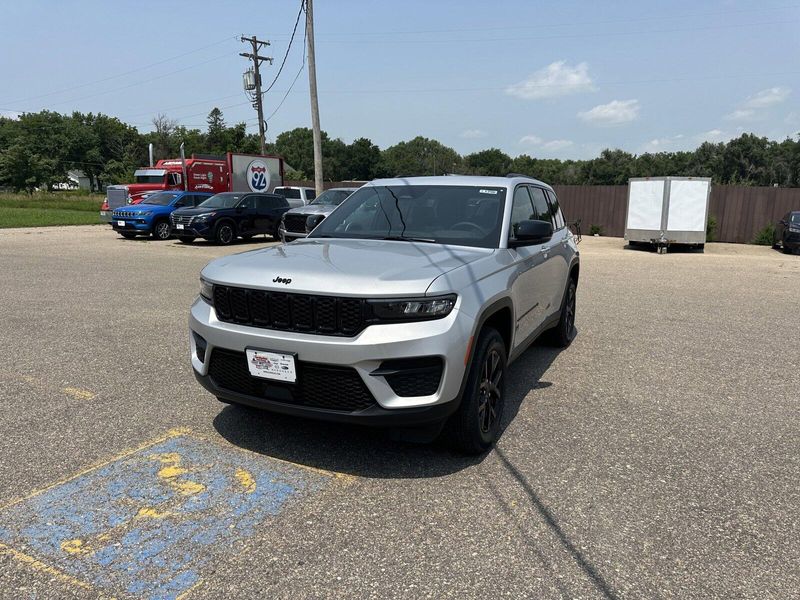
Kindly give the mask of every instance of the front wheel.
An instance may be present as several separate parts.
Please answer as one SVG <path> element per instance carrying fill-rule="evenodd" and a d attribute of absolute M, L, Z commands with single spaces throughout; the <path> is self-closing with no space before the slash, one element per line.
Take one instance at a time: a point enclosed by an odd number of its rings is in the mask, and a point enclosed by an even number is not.
<path fill-rule="evenodd" d="M 171 235 L 171 228 L 169 222 L 164 220 L 156 222 L 153 228 L 152 235 L 154 239 L 162 241 L 169 239 Z"/>
<path fill-rule="evenodd" d="M 455 449 L 469 455 L 478 455 L 488 450 L 496 441 L 499 434 L 504 405 L 504 395 L 505 373 L 507 366 L 507 356 L 504 341 L 496 329 L 486 328 L 480 333 L 470 365 L 466 386 L 458 410 L 451 416 L 446 425 L 445 434 Z"/>
<path fill-rule="evenodd" d="M 226 222 L 224 222 L 217 227 L 215 238 L 217 243 L 221 245 L 228 245 L 232 243 L 235 237 L 234 231 L 232 225 Z"/>

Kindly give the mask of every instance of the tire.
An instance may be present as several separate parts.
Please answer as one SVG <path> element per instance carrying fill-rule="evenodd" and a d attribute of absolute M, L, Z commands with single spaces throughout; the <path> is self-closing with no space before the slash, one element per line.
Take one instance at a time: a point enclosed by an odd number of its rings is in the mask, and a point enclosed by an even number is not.
<path fill-rule="evenodd" d="M 153 239 L 157 240 L 162 241 L 168 240 L 171 236 L 171 230 L 169 222 L 165 220 L 159 220 L 154 223 L 153 227 L 152 234 Z"/>
<path fill-rule="evenodd" d="M 221 245 L 230 245 L 236 237 L 233 226 L 230 222 L 222 222 L 217 227 L 215 233 L 215 241 Z"/>
<path fill-rule="evenodd" d="M 136 236 L 136 234 L 132 233 L 127 233 L 119 232 L 119 233 L 123 238 L 128 239 L 134 239 Z"/>
<path fill-rule="evenodd" d="M 577 285 L 574 279 L 570 276 L 562 305 L 561 312 L 558 324 L 548 332 L 549 341 L 553 345 L 558 347 L 565 348 L 571 344 L 575 337 L 577 332 L 574 325 L 576 308 L 576 299 Z"/>
<path fill-rule="evenodd" d="M 789 247 L 784 243 L 783 243 L 781 247 L 783 253 L 786 254 L 793 254 L 793 249 Z"/>
<path fill-rule="evenodd" d="M 179 236 L 178 238 L 180 242 L 185 244 L 189 244 L 193 243 L 196 238 L 194 237 L 196 236 Z"/>
<path fill-rule="evenodd" d="M 487 327 L 480 333 L 469 368 L 467 382 L 457 411 L 450 417 L 445 426 L 444 435 L 448 442 L 455 450 L 468 455 L 479 455 L 490 449 L 499 435 L 504 404 L 504 388 L 507 359 L 505 343 L 495 328 Z"/>

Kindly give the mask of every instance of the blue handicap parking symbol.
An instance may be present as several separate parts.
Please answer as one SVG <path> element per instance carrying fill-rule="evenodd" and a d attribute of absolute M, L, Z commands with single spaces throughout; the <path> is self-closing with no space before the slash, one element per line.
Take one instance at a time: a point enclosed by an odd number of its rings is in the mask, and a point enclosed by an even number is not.
<path fill-rule="evenodd" d="M 236 539 L 251 536 L 258 525 L 274 517 L 293 500 L 322 488 L 330 479 L 326 475 L 183 434 L 170 437 L 44 491 L 0 511 L 0 542 L 107 592 L 121 591 L 147 598 L 174 598 L 198 583 L 211 546 L 224 547 Z"/>

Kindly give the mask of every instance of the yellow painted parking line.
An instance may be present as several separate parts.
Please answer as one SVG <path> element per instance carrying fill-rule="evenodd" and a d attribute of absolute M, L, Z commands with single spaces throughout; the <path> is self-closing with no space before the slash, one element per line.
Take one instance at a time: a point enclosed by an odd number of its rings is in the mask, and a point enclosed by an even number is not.
<path fill-rule="evenodd" d="M 52 489 L 126 457 L 130 455 L 169 439 L 190 433 L 190 430 L 183 428 L 175 428 L 170 430 L 165 434 L 135 447 L 127 449 L 111 457 L 95 463 L 88 467 L 33 492 L 23 497 L 18 498 L 0 506 L 0 511 L 4 510 L 22 502 L 31 499 Z"/>
<path fill-rule="evenodd" d="M 62 389 L 64 393 L 74 398 L 74 399 L 86 401 L 91 400 L 96 396 L 93 392 L 84 389 L 72 387 L 66 387 Z"/>
<path fill-rule="evenodd" d="M 5 555 L 20 563 L 25 565 L 36 571 L 49 575 L 49 576 L 69 585 L 96 593 L 101 598 L 114 598 L 103 593 L 96 589 L 88 583 L 80 580 L 62 571 L 44 563 L 24 553 L 14 549 L 4 544 L 0 543 L 0 555 Z"/>

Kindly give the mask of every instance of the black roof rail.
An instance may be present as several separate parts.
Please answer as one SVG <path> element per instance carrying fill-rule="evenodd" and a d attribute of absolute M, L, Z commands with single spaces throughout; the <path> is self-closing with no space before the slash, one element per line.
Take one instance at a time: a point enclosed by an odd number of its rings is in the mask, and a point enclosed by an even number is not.
<path fill-rule="evenodd" d="M 519 173 L 509 173 L 505 176 L 508 178 L 521 177 L 530 179 L 534 179 L 534 178 L 528 175 Z"/>

